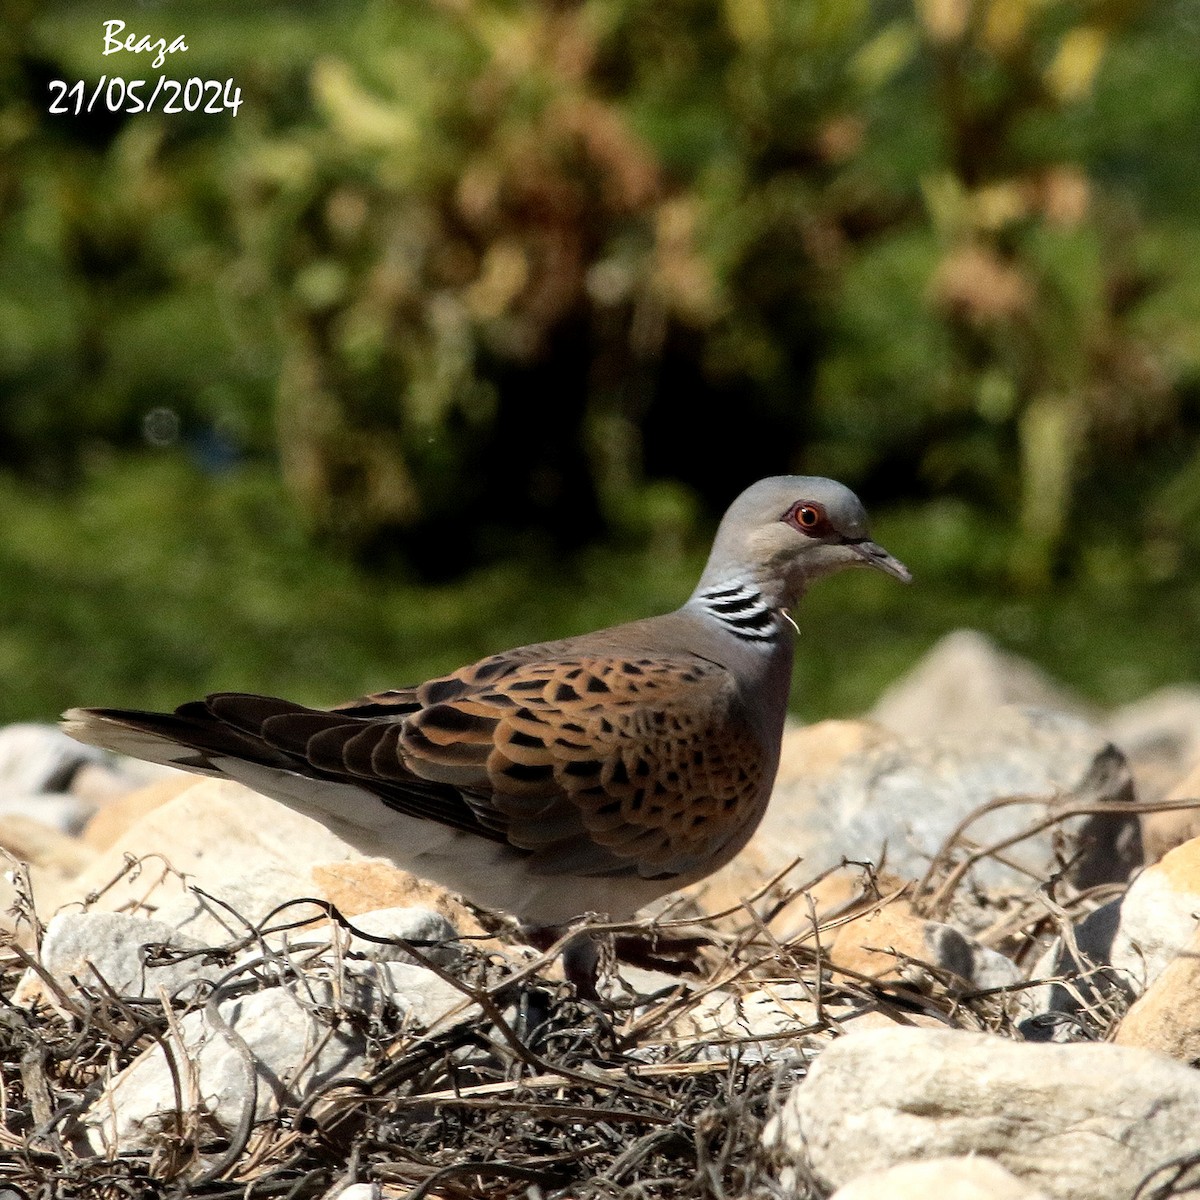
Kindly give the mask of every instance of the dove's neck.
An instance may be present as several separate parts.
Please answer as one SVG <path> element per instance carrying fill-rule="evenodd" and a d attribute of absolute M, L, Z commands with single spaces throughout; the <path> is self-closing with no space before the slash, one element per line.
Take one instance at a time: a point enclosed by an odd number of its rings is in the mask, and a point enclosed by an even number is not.
<path fill-rule="evenodd" d="M 713 581 L 702 580 L 687 605 L 701 611 L 740 641 L 767 650 L 773 649 L 792 632 L 778 606 L 773 606 L 757 584 L 749 576 L 734 575 Z"/>
<path fill-rule="evenodd" d="M 769 775 L 773 779 L 788 701 L 796 630 L 785 610 L 775 605 L 749 573 L 729 571 L 716 578 L 702 579 L 684 609 L 703 617 L 708 627 L 719 631 L 720 640 L 713 649 L 717 659 L 735 671 L 748 719 L 759 730 L 770 758 Z"/>

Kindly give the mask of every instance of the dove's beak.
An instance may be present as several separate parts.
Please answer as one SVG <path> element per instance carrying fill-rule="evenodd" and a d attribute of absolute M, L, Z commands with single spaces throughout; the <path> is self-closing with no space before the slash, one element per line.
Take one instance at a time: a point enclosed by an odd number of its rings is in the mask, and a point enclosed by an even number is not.
<path fill-rule="evenodd" d="M 865 564 L 880 570 L 894 577 L 904 583 L 911 583 L 912 575 L 908 568 L 877 543 L 868 539 L 848 543 L 851 549 L 861 556 Z"/>

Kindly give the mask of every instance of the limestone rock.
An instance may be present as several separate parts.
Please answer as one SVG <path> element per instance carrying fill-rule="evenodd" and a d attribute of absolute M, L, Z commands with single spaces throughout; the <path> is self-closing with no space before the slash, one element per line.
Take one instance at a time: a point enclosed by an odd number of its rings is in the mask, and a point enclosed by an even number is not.
<path fill-rule="evenodd" d="M 90 891 L 104 889 L 96 904 L 109 911 L 138 905 L 152 911 L 188 892 L 181 874 L 210 893 L 218 894 L 230 879 L 248 877 L 272 867 L 291 872 L 306 881 L 294 895 L 305 895 L 313 889 L 308 864 L 360 855 L 320 823 L 300 815 L 235 783 L 215 780 L 198 781 L 170 801 L 144 815 L 95 859 L 88 868 L 52 898 L 57 905 L 84 899 Z M 139 868 L 112 884 L 123 873 L 128 857 L 142 861 Z"/>
<path fill-rule="evenodd" d="M 55 873 L 65 877 L 74 875 L 89 866 L 95 855 L 77 840 L 37 820 L 17 814 L 10 814 L 0 821 L 0 848 L 16 859 L 35 866 L 50 869 Z"/>
<path fill-rule="evenodd" d="M 830 1038 L 809 989 L 801 981 L 770 984 L 743 992 L 722 990 L 710 992 L 671 1025 L 671 1038 L 680 1042 L 701 1042 L 738 1043 L 747 1059 L 759 1061 L 789 1049 L 794 1052 L 810 1048 Z"/>
<path fill-rule="evenodd" d="M 247 1106 L 253 1106 L 254 1120 L 263 1120 L 286 1104 L 295 1103 L 308 1089 L 334 1077 L 361 1072 L 365 1064 L 366 1040 L 350 1023 L 322 1021 L 314 1011 L 312 1001 L 331 1007 L 336 1000 L 331 984 L 309 980 L 306 996 L 288 987 L 271 988 L 218 1004 L 220 1020 L 234 1035 L 211 1023 L 203 1010 L 189 1013 L 177 1022 L 182 1046 L 175 1037 L 146 1050 L 115 1078 L 82 1118 L 86 1140 L 97 1153 L 122 1153 L 152 1145 L 164 1135 L 199 1143 L 233 1131 Z M 176 1099 L 176 1079 L 182 1088 L 181 1102 Z M 239 1040 L 249 1052 L 248 1060 L 240 1052 Z"/>
<path fill-rule="evenodd" d="M 896 901 L 838 927 L 826 953 L 832 966 L 877 982 L 889 982 L 906 979 L 919 985 L 929 981 L 918 964 L 929 961 L 936 956 L 929 933 L 933 924 L 915 915 L 907 902 Z"/>
<path fill-rule="evenodd" d="M 177 1021 L 177 1033 L 147 1049 L 113 1079 L 81 1119 L 84 1138 L 95 1152 L 118 1153 L 155 1145 L 163 1136 L 201 1143 L 230 1132 L 251 1105 L 255 1121 L 266 1119 L 330 1078 L 360 1075 L 368 1062 L 367 1028 L 392 1007 L 417 1028 L 430 1028 L 468 1009 L 462 993 L 430 972 L 408 963 L 359 963 L 339 973 L 310 972 L 301 982 L 271 987 L 217 1004 L 219 1022 L 213 1022 L 206 1009 L 190 1012 Z M 176 1097 L 176 1080 L 182 1089 L 182 1105 Z"/>
<path fill-rule="evenodd" d="M 1147 863 L 1157 862 L 1166 853 L 1182 843 L 1200 835 L 1200 760 L 1187 775 L 1168 791 L 1164 799 L 1171 801 L 1195 800 L 1197 807 L 1146 813 L 1140 815 L 1144 858 Z"/>
<path fill-rule="evenodd" d="M 63 834 L 74 837 L 79 834 L 97 810 L 95 804 L 70 793 L 41 792 L 28 794 L 11 794 L 0 792 L 0 826 L 4 825 L 10 817 L 17 816 L 36 821 Z"/>
<path fill-rule="evenodd" d="M 1109 961 L 1113 967 L 1128 974 L 1138 994 L 1160 975 L 1170 961 L 1190 944 L 1196 932 L 1200 905 L 1200 837 L 1182 844 L 1169 852 L 1158 862 L 1146 868 L 1131 884 L 1121 902 L 1120 921 L 1114 938 Z"/>
<path fill-rule="evenodd" d="M 1034 1045 L 1011 1042 L 993 1035 L 941 1030 L 895 1028 L 850 1033 L 825 1049 L 764 1132 L 764 1144 L 790 1166 L 806 1165 L 822 1187 L 838 1188 L 863 1174 L 913 1160 L 968 1155 L 990 1158 L 1053 1200 L 1114 1200 L 1131 1196 L 1148 1173 L 1180 1155 L 1200 1152 L 1200 1074 L 1157 1053 L 1106 1044 Z"/>
<path fill-rule="evenodd" d="M 383 908 L 356 915 L 351 921 L 354 928 L 377 938 L 396 939 L 413 942 L 422 955 L 443 966 L 451 966 L 462 957 L 457 932 L 452 924 L 441 914 L 430 909 L 413 906 Z M 339 929 L 344 952 L 376 962 L 404 962 L 415 961 L 409 951 L 395 941 L 385 942 L 370 940 Z"/>
<path fill-rule="evenodd" d="M 438 884 L 422 880 L 384 859 L 365 859 L 360 856 L 333 861 L 317 861 L 310 872 L 317 893 L 332 904 L 345 916 L 352 919 L 359 914 L 377 909 L 421 907 L 431 909 L 447 920 L 461 935 L 475 937 L 485 932 L 478 920 L 462 900 Z"/>
<path fill-rule="evenodd" d="M 1128 758 L 1136 779 L 1139 799 L 1150 801 L 1162 798 L 1200 759 L 1200 685 L 1177 685 L 1160 689 L 1113 712 L 1105 726 L 1105 732 Z"/>
<path fill-rule="evenodd" d="M 159 902 L 154 911 L 156 919 L 169 925 L 182 935 L 209 946 L 222 946 L 245 937 L 255 929 L 271 929 L 304 921 L 309 928 L 266 935 L 270 945 L 278 947 L 291 940 L 313 940 L 313 925 L 324 925 L 325 915 L 321 906 L 296 902 L 311 896 L 314 890 L 299 863 L 295 867 L 267 858 L 259 869 L 233 873 L 198 887 L 190 886 L 180 893 L 158 891 L 149 900 Z"/>
<path fill-rule="evenodd" d="M 782 788 L 838 768 L 848 758 L 890 741 L 893 735 L 883 727 L 870 721 L 830 719 L 808 726 L 789 724 L 784 733 L 775 785 Z"/>
<path fill-rule="evenodd" d="M 886 689 L 870 713 L 871 719 L 901 734 L 920 737 L 932 730 L 959 732 L 985 728 L 999 709 L 1011 705 L 1025 705 L 1084 716 L 1089 714 L 1084 703 L 1029 662 L 1003 651 L 982 632 L 961 628 L 944 636 L 906 675 Z"/>
<path fill-rule="evenodd" d="M 1196 934 L 1185 950 L 1173 959 L 1125 1015 L 1117 1029 L 1114 1041 L 1118 1045 L 1134 1046 L 1167 1054 L 1193 1067 L 1200 1065 L 1200 934 Z"/>
<path fill-rule="evenodd" d="M 87 866 L 95 854 L 77 840 L 52 829 L 40 822 L 12 814 L 0 823 L 0 933 L 14 937 L 23 948 L 32 949 L 34 942 L 33 927 L 26 916 L 18 915 L 26 906 L 21 898 L 26 888 L 22 878 L 27 876 L 32 892 L 31 899 L 39 917 L 44 919 L 54 912 L 53 898 L 76 874 Z"/>
<path fill-rule="evenodd" d="M 419 921 L 426 934 L 478 934 L 482 928 L 467 908 L 443 888 L 419 880 L 384 860 L 368 859 L 326 827 L 233 782 L 193 780 L 181 793 L 179 780 L 170 777 L 115 803 L 120 812 L 103 832 L 95 827 L 106 821 L 110 808 L 102 809 L 89 831 L 89 840 L 106 846 L 98 855 L 84 847 L 86 869 L 52 889 L 48 909 L 93 897 L 93 908 L 130 910 L 162 920 L 180 933 L 207 945 L 222 945 L 242 937 L 278 907 L 288 905 L 271 923 L 280 925 L 305 920 L 325 922 L 320 906 L 290 904 L 301 897 L 327 901 L 352 921 L 364 912 L 422 907 L 429 911 Z M 141 816 L 126 826 L 126 819 L 140 812 Z M 138 862 L 133 870 L 126 868 L 129 858 Z"/>
<path fill-rule="evenodd" d="M 413 963 L 396 961 L 346 963 L 344 967 L 345 977 L 353 981 L 357 988 L 353 1005 L 356 1012 L 379 1018 L 388 1003 L 401 1009 L 408 1024 L 429 1031 L 437 1031 L 466 1019 L 479 1011 L 461 989 L 427 969 Z"/>
<path fill-rule="evenodd" d="M 832 1041 L 837 1033 L 853 1030 L 894 1027 L 898 1019 L 887 1006 L 869 1001 L 852 1002 L 827 999 L 819 1008 L 810 988 L 800 981 L 780 981 L 741 991 L 723 989 L 708 993 L 676 1019 L 669 1028 L 673 1042 L 713 1042 L 722 1057 L 731 1044 L 737 1044 L 742 1061 L 763 1061 L 789 1054 L 809 1056 Z M 902 1021 L 923 1027 L 940 1027 L 941 1022 L 924 1014 L 907 1012 Z"/>
<path fill-rule="evenodd" d="M 174 772 L 169 776 L 141 786 L 103 804 L 96 812 L 83 831 L 83 840 L 97 850 L 105 850 L 114 844 L 135 824 L 150 813 L 189 789 L 199 785 L 198 777 L 181 772 Z"/>
<path fill-rule="evenodd" d="M 180 937 L 172 926 L 161 922 L 120 913 L 67 911 L 57 914 L 47 925 L 40 949 L 40 967 L 56 981 L 59 991 L 47 987 L 41 975 L 31 969 L 24 974 L 14 994 L 14 1003 L 28 1005 L 40 999 L 58 1005 L 60 991 L 70 998 L 78 998 L 83 987 L 102 997 L 110 991 L 125 998 L 156 998 L 160 988 L 169 995 L 197 980 L 217 978 L 223 968 L 205 966 L 195 958 L 158 966 L 145 966 L 144 947 L 155 943 L 179 949 L 198 948 L 199 944 Z"/>
<path fill-rule="evenodd" d="M 973 842 L 984 845 L 1021 833 L 1056 807 L 1082 802 L 1098 804 L 1132 798 L 1130 774 L 1121 754 L 1092 727 L 1077 718 L 1038 710 L 1001 708 L 986 727 L 969 734 L 930 734 L 912 738 L 890 737 L 777 787 L 762 823 L 743 854 L 702 888 L 702 903 L 710 911 L 751 893 L 798 857 L 810 877 L 844 859 L 880 862 L 886 848 L 886 867 L 902 877 L 919 878 L 956 824 L 986 803 L 1000 798 L 1028 796 L 1031 802 L 998 808 L 974 822 L 967 831 Z M 1027 886 L 1029 875 L 1043 879 L 1057 869 L 1056 848 L 1064 831 L 1077 855 L 1071 866 L 1072 881 L 1082 887 L 1125 878 L 1142 859 L 1137 821 L 1125 814 L 1103 814 L 1071 818 L 1006 849 L 1005 856 L 1020 864 L 1022 872 L 989 858 L 972 868 L 968 879 L 979 886 Z"/>
<path fill-rule="evenodd" d="M 1020 970 L 1004 956 L 982 946 L 950 925 L 926 920 L 915 915 L 907 901 L 897 900 L 839 928 L 828 951 L 830 964 L 877 981 L 903 980 L 922 989 L 931 983 L 930 974 L 922 964 L 950 973 L 972 990 L 1014 985 L 1022 980 Z"/>
<path fill-rule="evenodd" d="M 51 725 L 23 723 L 0 727 L 0 794 L 25 795 L 41 792 L 62 792 L 68 789 L 76 772 L 87 762 L 104 762 L 105 754 L 101 750 L 81 744 Z"/>
<path fill-rule="evenodd" d="M 982 1157 L 946 1157 L 906 1163 L 861 1175 L 837 1190 L 829 1200 L 927 1200 L 931 1197 L 943 1197 L 947 1200 L 1046 1200 L 1045 1194 L 1013 1175 L 993 1159 Z"/>

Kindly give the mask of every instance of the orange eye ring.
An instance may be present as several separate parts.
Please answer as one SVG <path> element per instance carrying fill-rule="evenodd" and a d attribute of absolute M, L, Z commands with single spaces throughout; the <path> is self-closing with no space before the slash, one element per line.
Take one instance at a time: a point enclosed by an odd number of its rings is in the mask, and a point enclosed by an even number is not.
<path fill-rule="evenodd" d="M 832 531 L 824 506 L 816 502 L 802 501 L 793 506 L 785 515 L 785 519 L 800 532 L 811 537 L 823 537 Z"/>

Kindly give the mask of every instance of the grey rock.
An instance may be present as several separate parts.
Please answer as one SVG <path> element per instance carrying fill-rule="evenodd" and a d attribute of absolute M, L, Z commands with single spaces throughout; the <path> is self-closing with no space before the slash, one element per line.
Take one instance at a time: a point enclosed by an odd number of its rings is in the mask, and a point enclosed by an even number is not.
<path fill-rule="evenodd" d="M 806 1166 L 824 1188 L 839 1188 L 862 1174 L 918 1159 L 970 1155 L 994 1159 L 1011 1173 L 1055 1200 L 1128 1200 L 1148 1174 L 1180 1155 L 1200 1152 L 1200 1074 L 1158 1053 L 1105 1044 L 1033 1045 L 1011 1042 L 996 1036 L 955 1031 L 895 1028 L 851 1033 L 826 1048 L 764 1132 L 764 1144 L 791 1170 Z"/>
<path fill-rule="evenodd" d="M 0 794 L 19 796 L 42 792 L 67 792 L 77 770 L 86 763 L 103 762 L 106 756 L 103 751 L 81 744 L 49 724 L 19 723 L 0 728 Z"/>
<path fill-rule="evenodd" d="M 701 1057 L 725 1057 L 735 1044 L 743 1061 L 758 1062 L 800 1056 L 811 1059 L 817 1046 L 828 1041 L 833 1035 L 815 1001 L 811 988 L 801 981 L 774 984 L 740 992 L 722 989 L 708 993 L 673 1022 L 669 1036 L 680 1044 L 702 1044 Z M 838 1015 L 848 1020 L 865 1009 L 840 1005 Z"/>
<path fill-rule="evenodd" d="M 0 822 L 13 815 L 27 817 L 69 836 L 78 836 L 96 811 L 97 807 L 95 803 L 70 793 L 40 792 L 25 794 L 8 793 L 0 789 Z"/>
<path fill-rule="evenodd" d="M 960 629 L 943 636 L 907 674 L 884 691 L 868 717 L 902 735 L 921 736 L 934 729 L 945 734 L 984 729 L 1002 706 L 1024 705 L 1084 716 L 1089 715 L 1084 703 L 1028 661 L 1004 652 L 985 634 L 972 629 Z"/>
<path fill-rule="evenodd" d="M 379 962 L 346 963 L 345 975 L 361 985 L 355 1002 L 357 1011 L 380 1017 L 386 1004 L 400 1007 L 408 1019 L 424 1030 L 439 1029 L 466 1019 L 477 1010 L 463 990 L 423 967 L 408 962 L 387 961 Z"/>
<path fill-rule="evenodd" d="M 1109 959 L 1112 967 L 1130 976 L 1135 991 L 1140 994 L 1156 979 L 1173 959 L 1187 948 L 1196 934 L 1200 917 L 1200 839 L 1178 847 L 1157 863 L 1145 869 L 1132 883 L 1121 900 L 1119 924 L 1115 933 Z"/>
<path fill-rule="evenodd" d="M 260 905 L 274 897 L 279 901 L 312 895 L 315 888 L 310 866 L 360 857 L 345 842 L 315 820 L 301 816 L 235 783 L 202 779 L 133 822 L 73 880 L 53 897 L 61 905 L 99 892 L 98 905 L 107 909 L 150 907 L 159 919 L 182 922 L 179 927 L 202 941 L 223 943 L 246 932 L 245 918 L 256 923 L 269 908 Z M 198 905 L 196 894 L 188 891 L 185 882 L 232 903 L 235 913 L 216 905 Z M 281 916 L 282 921 L 294 920 L 306 910 L 297 909 Z M 130 860 L 142 860 L 135 871 L 125 870 Z"/>
<path fill-rule="evenodd" d="M 958 990 L 978 991 L 1015 986 L 1023 981 L 1020 969 L 1006 956 L 979 943 L 953 926 L 937 922 L 922 922 L 926 953 L 922 960 L 953 974 L 967 986 Z M 916 982 L 919 977 L 919 970 L 911 975 L 905 970 L 901 976 Z"/>
<path fill-rule="evenodd" d="M 1079 801 L 1098 805 L 1132 798 L 1131 776 L 1121 754 L 1088 722 L 1061 713 L 1011 707 L 998 710 L 987 727 L 968 734 L 940 734 L 891 740 L 844 759 L 830 771 L 778 788 L 754 842 L 766 870 L 781 868 L 799 855 L 813 874 L 844 859 L 880 861 L 885 850 L 887 868 L 900 876 L 919 877 L 957 823 L 984 804 L 1005 797 L 1030 797 L 1029 803 L 999 807 L 973 823 L 967 832 L 974 843 L 986 845 L 1020 833 L 1054 809 Z M 1070 868 L 1072 881 L 1082 887 L 1126 878 L 1141 859 L 1139 826 L 1131 816 L 1104 814 L 1075 817 L 1007 848 L 1003 853 L 1022 868 L 1016 871 L 989 857 L 972 868 L 969 877 L 977 886 L 1028 886 L 1029 877 L 1044 878 L 1057 869 L 1056 845 L 1065 831 L 1078 855 Z"/>
<path fill-rule="evenodd" d="M 82 1118 L 84 1136 L 95 1152 L 120 1153 L 153 1145 L 164 1135 L 202 1144 L 212 1136 L 230 1133 L 250 1106 L 255 1120 L 263 1120 L 287 1103 L 295 1103 L 306 1090 L 338 1075 L 360 1073 L 365 1064 L 366 1036 L 347 1023 L 327 1021 L 316 1006 L 333 1007 L 336 993 L 328 981 L 308 981 L 308 987 L 276 987 L 218 1004 L 219 1024 L 214 1024 L 204 1010 L 189 1013 L 178 1022 L 179 1037 L 147 1049 L 115 1078 Z"/>
<path fill-rule="evenodd" d="M 946 1157 L 906 1163 L 861 1175 L 839 1189 L 829 1200 L 927 1200 L 935 1195 L 949 1200 L 1046 1200 L 1045 1194 L 1013 1175 L 993 1159 L 976 1157 Z"/>
<path fill-rule="evenodd" d="M 1200 685 L 1182 685 L 1162 688 L 1113 712 L 1105 726 L 1105 732 L 1128 758 L 1137 781 L 1139 798 L 1148 801 L 1159 800 L 1195 764 L 1200 763 Z"/>
<path fill-rule="evenodd" d="M 154 1145 L 164 1136 L 202 1144 L 212 1136 L 230 1133 L 250 1108 L 255 1121 L 266 1119 L 326 1081 L 341 1076 L 360 1076 L 369 1061 L 366 1028 L 388 1008 L 399 1009 L 404 1019 L 422 1030 L 468 1014 L 462 993 L 423 968 L 405 963 L 358 963 L 342 972 L 314 971 L 295 982 L 218 1002 L 216 1023 L 207 1009 L 190 1012 L 177 1022 L 178 1034 L 166 1039 L 170 1058 L 162 1043 L 151 1046 L 113 1079 L 81 1119 L 86 1144 L 96 1152 L 119 1153 Z"/>
<path fill-rule="evenodd" d="M 155 913 L 156 920 L 170 925 L 179 932 L 208 945 L 220 946 L 245 936 L 253 929 L 286 925 L 306 919 L 317 920 L 324 915 L 318 906 L 290 903 L 313 892 L 311 880 L 285 866 L 274 863 L 267 859 L 255 870 L 239 871 L 219 880 L 219 886 L 200 890 L 191 888 L 167 901 Z M 289 932 L 292 939 L 312 940 L 313 930 L 301 929 Z M 247 867 L 240 854 L 230 856 L 231 865 Z M 282 938 L 275 937 L 272 944 L 281 945 Z M 267 918 L 278 909 L 278 913 L 267 923 Z"/>
<path fill-rule="evenodd" d="M 983 991 L 1014 987 L 1024 981 L 1021 970 L 1012 960 L 1002 953 L 981 945 L 972 939 L 968 939 L 971 950 L 971 972 L 968 977 L 975 990 Z"/>
<path fill-rule="evenodd" d="M 398 939 L 415 943 L 421 955 L 443 966 L 451 966 L 461 958 L 461 950 L 457 942 L 458 934 L 450 920 L 433 910 L 416 906 L 406 906 L 374 910 L 356 915 L 349 921 L 353 927 L 377 938 Z M 394 961 L 401 962 L 419 961 L 397 942 L 383 943 L 351 934 L 342 938 L 346 952 L 376 962 Z"/>
<path fill-rule="evenodd" d="M 894 1026 L 896 1019 L 895 1010 L 867 999 L 851 1001 L 826 997 L 819 1006 L 812 988 L 802 981 L 780 981 L 745 990 L 721 989 L 707 993 L 673 1020 L 666 1035 L 675 1043 L 698 1046 L 698 1057 L 725 1058 L 735 1045 L 742 1062 L 768 1061 L 782 1063 L 792 1060 L 810 1061 L 821 1048 L 846 1031 Z M 942 1024 L 935 1018 L 922 1013 L 906 1013 L 902 1019 L 916 1026 L 934 1026 Z"/>
<path fill-rule="evenodd" d="M 162 988 L 169 996 L 198 979 L 215 978 L 219 970 L 191 958 L 158 966 L 145 966 L 144 947 L 157 944 L 183 950 L 198 948 L 198 944 L 178 934 L 172 926 L 160 921 L 118 913 L 67 911 L 56 914 L 47 925 L 39 954 L 42 970 L 52 976 L 64 994 L 78 999 L 82 987 L 101 997 L 110 991 L 121 997 L 154 998 Z M 56 1002 L 56 992 L 47 988 L 41 976 L 30 968 L 20 980 L 13 1000 L 27 1004 L 38 998 Z"/>

